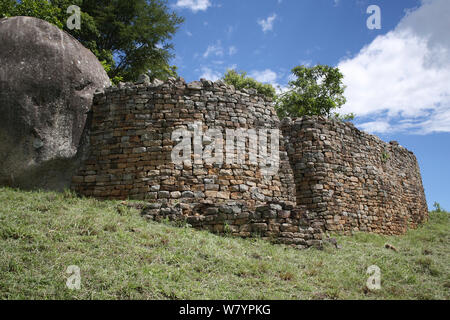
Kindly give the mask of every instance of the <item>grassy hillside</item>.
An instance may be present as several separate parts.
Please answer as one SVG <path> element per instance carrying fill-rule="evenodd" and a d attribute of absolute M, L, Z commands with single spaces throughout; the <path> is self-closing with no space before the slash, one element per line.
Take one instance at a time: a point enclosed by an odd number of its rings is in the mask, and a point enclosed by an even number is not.
<path fill-rule="evenodd" d="M 273 245 L 258 239 L 238 239 L 197 231 L 190 228 L 149 222 L 139 216 L 138 212 L 115 201 L 100 202 L 93 199 L 80 199 L 69 193 L 27 192 L 0 187 L 0 299 L 450 299 L 450 226 L 448 213 L 432 213 L 428 224 L 401 237 L 357 234 L 353 237 L 337 237 L 338 242 L 343 248 L 339 250 L 328 244 L 323 250 L 311 249 L 301 251 L 279 245 Z M 365 272 L 371 264 L 381 268 L 381 291 L 368 292 L 364 285 L 369 277 Z M 81 270 L 81 290 L 69 290 L 66 286 L 66 267 L 77 264 Z M 386 243 L 392 244 L 398 251 L 384 248 Z"/>

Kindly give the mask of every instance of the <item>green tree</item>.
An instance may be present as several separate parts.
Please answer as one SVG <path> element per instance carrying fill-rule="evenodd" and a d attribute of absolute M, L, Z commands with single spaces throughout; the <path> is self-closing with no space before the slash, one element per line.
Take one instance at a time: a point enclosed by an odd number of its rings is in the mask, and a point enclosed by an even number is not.
<path fill-rule="evenodd" d="M 8 17 L 9 15 L 12 11 L 15 5 L 15 1 L 13 0 L 0 0 L 0 19 L 3 18 Z"/>
<path fill-rule="evenodd" d="M 274 99 L 276 98 L 276 90 L 272 85 L 268 84 L 264 84 L 255 80 L 255 79 L 248 77 L 247 76 L 246 72 L 239 73 L 234 70 L 228 70 L 225 74 L 222 79 L 226 83 L 232 85 L 238 90 L 245 89 L 255 89 L 258 93 Z"/>
<path fill-rule="evenodd" d="M 444 211 L 441 207 L 441 206 L 438 202 L 434 202 L 433 207 L 436 209 L 433 211 L 440 213 Z"/>
<path fill-rule="evenodd" d="M 168 65 L 172 56 L 173 45 L 170 41 L 184 19 L 169 11 L 166 0 L 48 0 L 22 0 L 21 2 L 12 0 L 0 0 L 0 15 L 7 16 L 24 15 L 37 17 L 54 24 L 68 32 L 94 53 L 105 67 L 111 79 L 115 80 L 134 81 L 140 74 L 148 73 L 151 78 L 165 78 L 176 75 L 176 67 Z M 66 9 L 71 5 L 78 5 L 81 9 L 81 29 L 69 30 L 65 24 L 70 15 Z"/>
<path fill-rule="evenodd" d="M 345 87 L 342 82 L 343 76 L 337 67 L 335 68 L 325 65 L 317 65 L 313 67 L 299 66 L 292 69 L 292 73 L 296 78 L 288 83 L 288 90 L 278 96 L 276 106 L 277 112 L 280 118 L 289 117 L 300 117 L 306 115 L 320 115 L 343 120 L 352 119 L 355 115 L 341 115 L 334 111 L 347 102 L 344 96 Z"/>
<path fill-rule="evenodd" d="M 0 0 L 0 18 L 15 16 L 30 16 L 42 19 L 51 23 L 59 27 L 59 28 L 63 28 L 63 23 L 60 19 L 61 14 L 61 10 L 46 0 L 21 0 L 20 2 L 13 0 Z"/>

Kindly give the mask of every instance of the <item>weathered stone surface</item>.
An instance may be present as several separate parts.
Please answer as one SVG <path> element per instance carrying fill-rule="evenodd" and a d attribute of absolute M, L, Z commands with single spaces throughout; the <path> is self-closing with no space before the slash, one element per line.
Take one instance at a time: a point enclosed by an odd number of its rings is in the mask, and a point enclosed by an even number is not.
<path fill-rule="evenodd" d="M 293 166 L 296 179 L 296 192 L 297 204 L 312 225 L 323 225 L 323 230 L 350 233 L 354 231 L 361 231 L 385 234 L 404 234 L 408 228 L 414 228 L 428 219 L 428 211 L 419 166 L 415 155 L 395 142 L 385 143 L 375 136 L 362 132 L 349 123 L 331 121 L 321 117 L 306 117 L 297 119 L 283 121 L 282 128 L 285 143 L 290 146 L 287 153 Z"/>
<path fill-rule="evenodd" d="M 93 54 L 67 33 L 42 20 L 29 17 L 15 17 L 0 19 L 0 164 L 0 184 L 26 188 L 42 188 L 59 190 L 70 186 L 71 177 L 79 164 L 76 155 L 83 137 L 87 114 L 92 102 L 92 96 L 96 90 L 110 85 L 109 79 L 100 63 Z"/>
<path fill-rule="evenodd" d="M 412 153 L 395 143 L 387 144 L 376 137 L 360 131 L 348 123 L 338 122 L 319 117 L 308 117 L 279 121 L 271 101 L 250 91 L 240 92 L 222 82 L 210 82 L 203 80 L 187 84 L 179 79 L 172 79 L 158 86 L 141 84 L 121 89 L 109 88 L 94 98 L 91 136 L 92 154 L 74 176 L 72 186 L 78 193 L 103 199 L 120 199 L 133 198 L 162 203 L 176 213 L 157 212 L 145 214 L 156 219 L 168 216 L 185 219 L 196 228 L 229 233 L 236 236 L 247 237 L 257 234 L 266 239 L 300 248 L 320 245 L 323 231 L 335 231 L 349 233 L 356 230 L 388 234 L 400 234 L 426 220 L 427 208 L 418 164 Z M 216 128 L 223 130 L 280 128 L 280 169 L 276 175 L 263 178 L 260 166 L 246 162 L 238 163 L 209 164 L 194 157 L 188 163 L 174 164 L 171 157 L 172 150 L 181 140 L 170 140 L 175 128 L 182 128 L 190 133 Z M 255 145 L 246 140 L 244 149 L 247 155 L 255 150 Z M 209 147 L 214 139 L 205 139 L 202 146 Z M 106 175 L 112 179 L 99 181 Z"/>

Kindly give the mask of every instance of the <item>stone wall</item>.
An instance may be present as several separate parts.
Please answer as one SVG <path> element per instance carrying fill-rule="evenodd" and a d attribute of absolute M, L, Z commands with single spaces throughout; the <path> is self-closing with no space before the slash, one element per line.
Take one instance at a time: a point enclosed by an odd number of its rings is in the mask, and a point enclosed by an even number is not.
<path fill-rule="evenodd" d="M 196 203 L 199 199 L 228 200 L 245 200 L 249 207 L 254 208 L 271 200 L 295 201 L 295 192 L 293 175 L 283 146 L 281 146 L 281 175 L 263 177 L 259 166 L 249 163 L 248 158 L 249 151 L 254 151 L 246 138 L 246 161 L 242 164 L 207 164 L 203 161 L 198 162 L 192 156 L 192 163 L 176 165 L 172 160 L 171 153 L 176 142 L 172 141 L 172 132 L 181 128 L 194 133 L 197 129 L 205 133 L 210 128 L 219 128 L 225 134 L 225 129 L 267 129 L 279 127 L 279 121 L 270 101 L 265 100 L 259 96 L 237 91 L 228 86 L 208 81 L 186 84 L 182 81 L 173 81 L 162 84 L 141 85 L 107 89 L 105 93 L 96 94 L 94 98 L 90 140 L 91 153 L 78 175 L 73 178 L 73 188 L 83 194 L 103 199 L 179 200 L 186 199 Z M 207 139 L 203 139 L 203 147 L 209 145 Z M 197 128 L 196 123 L 203 124 Z"/>
<path fill-rule="evenodd" d="M 321 117 L 305 118 L 292 120 L 285 119 L 282 125 L 290 159 L 294 169 L 297 201 L 297 205 L 313 224 L 325 230 L 349 232 L 354 231 L 363 231 L 386 234 L 402 234 L 410 227 L 414 228 L 428 219 L 428 211 L 418 163 L 414 154 L 395 142 L 385 143 L 377 137 L 358 130 L 353 124 L 328 120 Z"/>
<path fill-rule="evenodd" d="M 192 151 L 191 163 L 175 164 L 172 159 L 172 151 L 177 142 L 172 140 L 173 131 L 183 128 L 194 135 L 198 130 L 206 133 L 209 128 L 220 128 L 225 139 L 226 130 L 251 129 L 257 131 L 267 129 L 279 129 L 280 122 L 270 101 L 250 90 L 241 92 L 220 82 L 203 81 L 187 84 L 182 80 L 172 80 L 165 83 L 142 84 L 109 89 L 94 96 L 90 130 L 90 156 L 73 179 L 72 188 L 81 194 L 102 199 L 138 199 L 153 203 L 143 210 L 146 217 L 153 219 L 168 217 L 173 220 L 186 219 L 195 227 L 218 232 L 228 232 L 235 235 L 245 237 L 257 234 L 262 237 L 301 247 L 319 243 L 321 230 L 311 228 L 308 222 L 301 219 L 295 207 L 295 190 L 293 173 L 281 138 L 279 170 L 276 175 L 264 175 L 259 164 L 250 164 L 249 153 L 257 151 L 249 139 L 245 139 L 245 163 L 237 163 L 237 155 L 234 163 L 228 165 L 224 154 L 223 165 L 211 164 L 196 160 Z M 205 137 L 203 143 L 204 149 L 212 142 Z"/>
<path fill-rule="evenodd" d="M 204 80 L 187 84 L 181 79 L 171 79 L 164 83 L 158 81 L 110 88 L 95 94 L 91 117 L 89 157 L 73 179 L 72 188 L 81 194 L 102 199 L 134 199 L 147 200 L 150 204 L 142 210 L 149 219 L 185 219 L 194 227 L 246 237 L 256 234 L 274 241 L 303 247 L 320 243 L 322 231 L 368 231 L 389 234 L 399 234 L 425 220 L 428 214 L 419 169 L 414 155 L 398 145 L 385 143 L 375 137 L 362 132 L 347 123 L 335 122 L 320 118 L 285 119 L 281 124 L 270 101 L 252 90 L 238 91 L 220 81 L 214 83 Z M 269 129 L 279 129 L 279 170 L 273 175 L 264 174 L 260 161 L 270 157 L 259 154 L 257 163 L 251 161 L 250 154 L 258 154 L 255 140 L 245 139 L 241 147 L 245 152 L 245 160 L 229 163 L 223 158 L 223 163 L 208 163 L 195 155 L 195 140 L 199 133 L 208 133 L 210 129 L 219 129 L 225 138 L 226 130 L 252 130 L 263 137 L 262 133 Z M 193 137 L 189 145 L 193 151 L 189 161 L 175 164 L 172 152 L 180 140 L 173 139 L 173 131 L 181 129 Z M 205 134 L 199 141 L 204 151 L 217 140 Z"/>

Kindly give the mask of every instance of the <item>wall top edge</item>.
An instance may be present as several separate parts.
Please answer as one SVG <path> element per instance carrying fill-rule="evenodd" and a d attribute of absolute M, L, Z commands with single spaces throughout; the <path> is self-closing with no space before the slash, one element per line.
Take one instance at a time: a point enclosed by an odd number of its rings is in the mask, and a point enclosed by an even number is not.
<path fill-rule="evenodd" d="M 234 86 L 226 84 L 223 80 L 212 81 L 203 78 L 198 81 L 195 81 L 188 83 L 181 77 L 176 78 L 172 77 L 165 81 L 157 79 L 151 81 L 147 78 L 141 79 L 134 83 L 129 82 L 125 83 L 120 83 L 116 86 L 112 86 L 102 89 L 97 89 L 94 95 L 95 98 L 106 96 L 111 93 L 130 93 L 144 91 L 151 91 L 159 89 L 188 90 L 193 92 L 200 91 L 226 92 L 230 94 L 235 94 L 243 96 L 256 97 L 261 98 L 266 102 L 272 103 L 274 101 L 270 98 L 258 93 L 255 89 L 248 89 L 236 90 Z"/>

